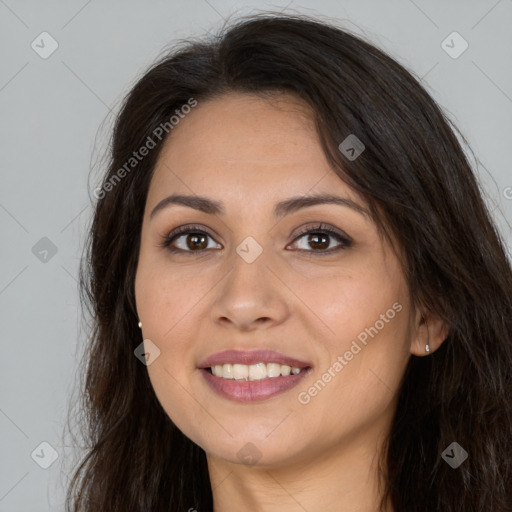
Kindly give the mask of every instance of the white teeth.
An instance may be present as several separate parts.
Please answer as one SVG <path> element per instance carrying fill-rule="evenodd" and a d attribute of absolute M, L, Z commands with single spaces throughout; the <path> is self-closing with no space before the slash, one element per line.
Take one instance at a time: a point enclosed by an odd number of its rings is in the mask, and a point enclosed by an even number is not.
<path fill-rule="evenodd" d="M 233 373 L 234 379 L 247 379 L 249 374 L 249 368 L 247 365 L 237 364 L 233 364 Z"/>
<path fill-rule="evenodd" d="M 295 375 L 301 372 L 301 368 L 278 364 L 279 363 L 266 363 L 261 362 L 253 365 L 233 364 L 215 365 L 211 367 L 212 374 L 218 377 L 222 377 L 226 379 L 247 380 L 260 380 L 268 378 L 273 378 L 281 376 L 288 376 L 291 374 Z"/>
<path fill-rule="evenodd" d="M 249 380 L 260 380 L 267 377 L 267 371 L 265 363 L 256 363 L 258 364 L 250 365 L 249 368 Z"/>
<path fill-rule="evenodd" d="M 289 376 L 291 372 L 291 367 L 287 365 L 282 365 L 281 368 L 281 375 L 285 376 Z"/>
<path fill-rule="evenodd" d="M 216 375 L 222 375 L 222 377 L 228 379 L 234 379 L 233 370 L 233 365 L 231 364 L 226 364 L 224 365 L 219 365 L 222 369 L 222 374 L 220 372 Z"/>
<path fill-rule="evenodd" d="M 269 378 L 277 377 L 281 375 L 281 365 L 277 363 L 268 363 L 267 366 L 267 374 Z"/>

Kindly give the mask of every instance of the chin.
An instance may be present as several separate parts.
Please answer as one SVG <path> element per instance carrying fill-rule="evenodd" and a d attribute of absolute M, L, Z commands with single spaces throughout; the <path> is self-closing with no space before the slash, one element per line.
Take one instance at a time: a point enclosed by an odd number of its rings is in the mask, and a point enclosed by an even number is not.
<path fill-rule="evenodd" d="M 268 430 L 246 428 L 241 430 L 240 434 L 231 437 L 226 433 L 222 438 L 209 439 L 205 442 L 198 443 L 205 451 L 208 457 L 223 460 L 230 463 L 252 466 L 276 466 L 296 462 L 300 457 L 301 448 L 305 448 L 305 441 L 303 437 L 291 435 L 289 431 L 284 431 L 280 433 L 274 432 L 268 436 Z"/>

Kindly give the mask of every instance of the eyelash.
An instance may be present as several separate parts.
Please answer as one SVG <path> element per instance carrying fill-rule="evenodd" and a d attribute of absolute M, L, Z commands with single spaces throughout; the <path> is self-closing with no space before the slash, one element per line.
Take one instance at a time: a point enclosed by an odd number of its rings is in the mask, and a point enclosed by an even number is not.
<path fill-rule="evenodd" d="M 306 227 L 297 234 L 294 240 L 295 241 L 307 234 L 317 234 L 321 233 L 331 236 L 339 241 L 340 245 L 334 248 L 323 250 L 311 250 L 297 249 L 302 252 L 312 253 L 319 256 L 331 254 L 347 248 L 352 245 L 352 241 L 345 235 L 328 227 L 327 225 L 320 223 L 318 225 Z M 197 250 L 198 251 L 178 249 L 172 246 L 173 241 L 185 234 L 202 234 L 213 238 L 213 235 L 200 226 L 194 225 L 186 225 L 177 228 L 164 237 L 160 247 L 165 248 L 172 253 L 202 253 L 209 249 Z"/>

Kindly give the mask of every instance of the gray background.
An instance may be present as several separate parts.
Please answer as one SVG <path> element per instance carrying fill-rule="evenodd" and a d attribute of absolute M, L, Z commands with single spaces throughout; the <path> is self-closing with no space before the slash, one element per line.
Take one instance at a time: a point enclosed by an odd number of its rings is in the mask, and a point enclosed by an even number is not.
<path fill-rule="evenodd" d="M 92 211 L 88 192 L 99 183 L 98 171 L 112 119 L 121 99 L 142 72 L 172 40 L 214 31 L 231 13 L 246 14 L 271 8 L 335 18 L 343 26 L 368 37 L 422 79 L 425 86 L 464 133 L 480 162 L 473 162 L 498 225 L 511 248 L 512 180 L 510 169 L 512 146 L 512 0 L 434 1 L 421 0 L 280 2 L 211 0 L 169 1 L 44 1 L 0 0 L 1 69 L 0 74 L 1 143 L 0 206 L 1 243 L 0 288 L 1 328 L 0 391 L 0 512 L 62 511 L 68 461 L 74 453 L 62 437 L 68 404 L 76 387 L 75 374 L 83 343 L 77 288 L 77 271 L 85 233 Z M 455 30 L 470 44 L 457 59 L 449 55 L 440 44 Z M 58 44 L 58 49 L 45 60 L 30 46 L 34 40 L 40 52 L 51 50 L 50 41 L 39 36 L 46 30 Z M 40 467 L 51 462 L 52 448 L 59 458 L 46 469 Z M 453 41 L 454 51 L 461 48 L 461 41 Z M 88 183 L 90 167 L 96 169 Z"/>

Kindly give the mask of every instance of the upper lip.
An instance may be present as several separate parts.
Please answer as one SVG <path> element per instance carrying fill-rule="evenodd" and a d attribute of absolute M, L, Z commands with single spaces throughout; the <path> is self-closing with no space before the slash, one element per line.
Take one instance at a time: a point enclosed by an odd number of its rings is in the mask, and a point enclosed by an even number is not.
<path fill-rule="evenodd" d="M 254 350 L 248 351 L 230 350 L 226 350 L 221 352 L 215 353 L 209 356 L 199 364 L 198 368 L 209 368 L 215 365 L 221 365 L 230 363 L 247 365 L 256 364 L 261 362 L 268 363 L 275 363 L 292 367 L 305 368 L 311 365 L 305 362 L 271 350 Z"/>

